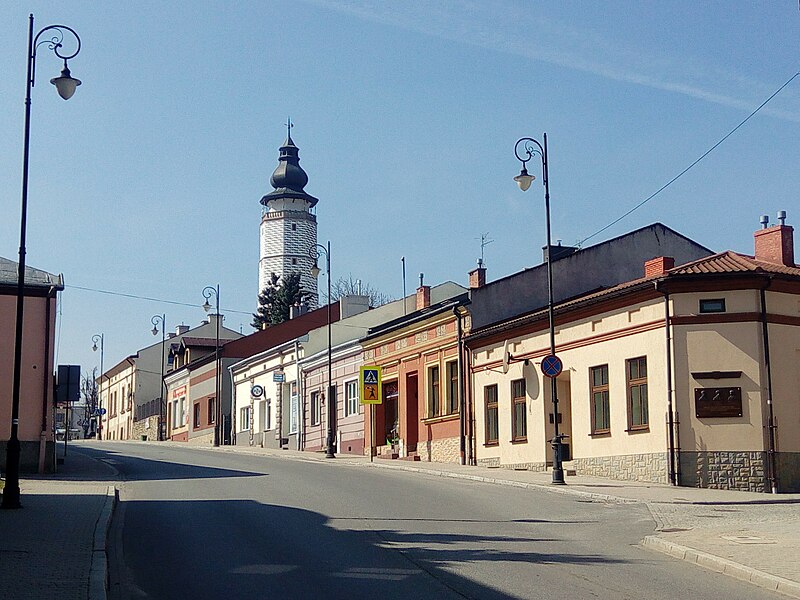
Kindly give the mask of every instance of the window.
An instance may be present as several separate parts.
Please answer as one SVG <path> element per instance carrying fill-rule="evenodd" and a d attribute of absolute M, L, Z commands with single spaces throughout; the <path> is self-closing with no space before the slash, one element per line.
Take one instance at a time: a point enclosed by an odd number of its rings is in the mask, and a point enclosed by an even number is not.
<path fill-rule="evenodd" d="M 647 371 L 646 356 L 632 359 L 626 361 L 628 396 L 628 424 L 629 430 L 647 429 L 649 424 L 647 382 Z"/>
<path fill-rule="evenodd" d="M 294 231 L 296 231 L 297 227 L 296 223 L 291 225 L 291 230 Z"/>
<path fill-rule="evenodd" d="M 524 379 L 511 381 L 512 411 L 512 441 L 516 442 L 521 441 L 527 441 L 526 403 L 526 387 Z"/>
<path fill-rule="evenodd" d="M 610 433 L 609 391 L 608 378 L 608 365 L 602 365 L 590 369 L 590 374 L 591 418 L 592 434 Z"/>
<path fill-rule="evenodd" d="M 457 361 L 446 362 L 447 390 L 447 414 L 459 413 L 459 382 L 458 365 Z"/>
<path fill-rule="evenodd" d="M 726 312 L 725 298 L 721 298 L 719 299 L 701 299 L 699 302 L 699 313 L 721 313 Z"/>
<path fill-rule="evenodd" d="M 485 445 L 497 445 L 499 440 L 498 421 L 498 403 L 497 384 L 484 387 L 486 424 Z"/>
<path fill-rule="evenodd" d="M 251 426 L 251 410 L 249 406 L 242 408 L 240 412 L 241 427 L 241 431 L 250 430 Z"/>
<path fill-rule="evenodd" d="M 195 430 L 201 426 L 201 408 L 200 403 L 195 403 L 194 405 L 193 426 Z"/>
<path fill-rule="evenodd" d="M 297 265 L 297 258 L 292 258 L 292 265 Z"/>
<path fill-rule="evenodd" d="M 292 382 L 290 385 L 290 402 L 289 425 L 289 434 L 297 433 L 298 428 L 297 424 L 298 420 L 299 405 L 298 390 L 297 382 Z"/>
<path fill-rule="evenodd" d="M 440 369 L 438 365 L 435 365 L 428 368 L 428 418 L 438 417 L 441 413 L 440 400 L 440 384 L 439 379 L 440 373 Z"/>
<path fill-rule="evenodd" d="M 207 424 L 214 424 L 216 421 L 216 403 L 215 398 L 210 398 L 208 401 L 208 409 Z"/>
<path fill-rule="evenodd" d="M 311 405 L 310 418 L 312 426 L 319 425 L 321 420 L 320 393 L 317 391 L 311 393 Z"/>
<path fill-rule="evenodd" d="M 358 380 L 354 380 L 345 383 L 345 416 L 353 415 L 358 413 L 359 409 L 358 384 Z"/>

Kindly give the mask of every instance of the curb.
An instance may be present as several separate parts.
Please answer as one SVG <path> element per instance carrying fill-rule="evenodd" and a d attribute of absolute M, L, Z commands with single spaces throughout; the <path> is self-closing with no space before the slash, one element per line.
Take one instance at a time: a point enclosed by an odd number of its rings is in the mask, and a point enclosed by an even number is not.
<path fill-rule="evenodd" d="M 697 565 L 712 571 L 726 575 L 750 583 L 759 587 L 785 594 L 791 597 L 800 599 L 800 583 L 770 574 L 732 561 L 663 539 L 657 536 L 647 536 L 642 540 L 641 545 L 648 548 Z"/>
<path fill-rule="evenodd" d="M 108 562 L 106 550 L 107 536 L 117 499 L 118 492 L 114 486 L 107 486 L 105 501 L 95 527 L 89 579 L 89 587 L 88 600 L 107 600 L 107 578 Z"/>

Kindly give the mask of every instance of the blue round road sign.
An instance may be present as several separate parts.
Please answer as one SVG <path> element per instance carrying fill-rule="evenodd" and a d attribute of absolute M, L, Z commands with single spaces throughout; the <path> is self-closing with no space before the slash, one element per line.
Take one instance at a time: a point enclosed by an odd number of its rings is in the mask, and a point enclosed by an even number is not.
<path fill-rule="evenodd" d="M 541 361 L 541 370 L 545 376 L 552 378 L 557 377 L 563 371 L 563 364 L 560 358 L 554 355 L 548 355 Z"/>

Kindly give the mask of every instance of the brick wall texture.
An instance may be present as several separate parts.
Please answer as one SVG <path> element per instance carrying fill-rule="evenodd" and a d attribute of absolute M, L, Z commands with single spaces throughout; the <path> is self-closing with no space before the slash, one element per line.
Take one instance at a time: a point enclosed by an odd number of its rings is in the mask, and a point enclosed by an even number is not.
<path fill-rule="evenodd" d="M 419 442 L 417 446 L 417 453 L 421 460 L 432 462 L 453 463 L 460 463 L 460 446 L 458 437 L 450 438 L 439 439 L 423 442 Z"/>
<path fill-rule="evenodd" d="M 730 452 L 681 452 L 680 460 L 681 466 L 681 484 L 686 486 L 761 492 L 767 491 L 768 485 L 766 477 L 766 452 Z"/>

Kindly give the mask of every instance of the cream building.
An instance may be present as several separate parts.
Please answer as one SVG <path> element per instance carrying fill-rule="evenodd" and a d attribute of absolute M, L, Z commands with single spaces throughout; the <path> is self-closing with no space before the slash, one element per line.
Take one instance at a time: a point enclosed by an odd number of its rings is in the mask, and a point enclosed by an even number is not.
<path fill-rule="evenodd" d="M 754 257 L 726 251 L 676 266 L 670 257 L 655 257 L 643 266 L 644 276 L 556 305 L 556 351 L 565 366 L 557 381 L 559 416 L 554 418 L 549 381 L 540 371 L 541 359 L 549 353 L 547 311 L 541 310 L 472 331 L 467 341 L 470 349 L 477 463 L 544 470 L 552 466 L 553 419 L 559 418 L 561 432 L 568 435 L 565 469 L 576 473 L 692 486 L 782 492 L 800 491 L 800 269 L 794 264 L 793 229 L 782 224 L 756 232 Z"/>
<path fill-rule="evenodd" d="M 98 378 L 100 405 L 106 411 L 101 418 L 102 423 L 100 436 L 104 440 L 128 440 L 132 429 L 134 410 L 133 400 L 136 387 L 136 356 L 128 356 Z"/>

